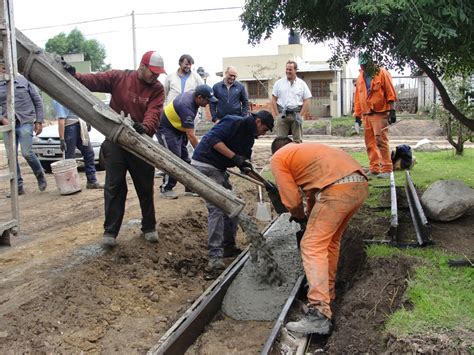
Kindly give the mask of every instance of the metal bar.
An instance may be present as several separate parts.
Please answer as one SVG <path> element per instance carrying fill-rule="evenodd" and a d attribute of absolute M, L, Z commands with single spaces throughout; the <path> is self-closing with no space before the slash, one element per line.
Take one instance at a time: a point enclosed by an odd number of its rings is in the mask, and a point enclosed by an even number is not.
<path fill-rule="evenodd" d="M 193 304 L 174 324 L 162 337 L 157 344 L 146 353 L 150 355 L 161 354 L 167 354 L 171 355 L 180 354 L 184 354 L 187 350 L 201 334 L 205 327 L 217 313 L 221 307 L 222 301 L 228 288 L 240 270 L 250 257 L 247 248 L 232 263 Z M 265 234 L 275 222 L 278 218 L 274 218 L 263 230 L 261 234 Z"/>
<path fill-rule="evenodd" d="M 238 273 L 249 258 L 248 249 L 233 262 L 219 278 L 214 281 L 212 285 L 208 288 L 165 334 L 154 347 L 149 350 L 147 354 L 151 355 L 162 354 L 184 354 L 188 348 L 192 345 L 202 332 L 205 327 L 212 319 L 221 307 L 222 301 L 228 288 Z"/>
<path fill-rule="evenodd" d="M 398 242 L 397 238 L 398 224 L 398 209 L 397 202 L 396 185 L 395 180 L 394 173 L 393 170 L 390 174 L 390 182 L 391 204 L 391 221 L 389 233 L 391 238 L 391 241 L 394 243 Z"/>
<path fill-rule="evenodd" d="M 297 280 L 283 308 L 273 327 L 269 337 L 268 337 L 266 342 L 261 352 L 261 355 L 270 355 L 277 337 L 280 332 L 283 325 L 286 320 L 289 311 L 296 297 L 302 286 L 304 278 L 306 278 L 302 274 Z"/>
<path fill-rule="evenodd" d="M 227 173 L 228 172 L 243 179 L 247 180 L 259 186 L 264 187 L 265 185 L 261 182 L 254 179 L 250 177 L 232 170 L 231 169 L 227 169 Z"/>
<path fill-rule="evenodd" d="M 418 246 L 425 246 L 433 243 L 430 239 L 431 226 L 429 224 L 425 216 L 414 185 L 411 178 L 409 171 L 407 169 L 406 174 L 406 178 L 405 189 L 408 203 L 417 238 Z"/>

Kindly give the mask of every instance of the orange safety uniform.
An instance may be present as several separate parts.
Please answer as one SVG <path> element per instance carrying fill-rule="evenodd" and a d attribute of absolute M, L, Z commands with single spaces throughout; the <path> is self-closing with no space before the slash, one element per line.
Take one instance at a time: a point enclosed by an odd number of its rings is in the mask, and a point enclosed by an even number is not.
<path fill-rule="evenodd" d="M 388 111 L 392 108 L 390 104 L 397 100 L 396 92 L 393 86 L 391 77 L 387 70 L 380 68 L 379 73 L 372 78 L 369 93 L 367 91 L 365 79 L 363 70 L 361 70 L 356 83 L 356 90 L 354 100 L 354 117 L 361 117 L 364 125 L 364 134 L 365 142 L 370 164 L 369 168 L 372 173 L 385 173 L 393 171 L 389 142 L 388 129 L 381 130 L 389 125 L 388 118 Z M 380 143 L 377 146 L 377 137 Z"/>
<path fill-rule="evenodd" d="M 304 207 L 300 192 L 300 187 L 306 195 L 308 223 L 300 246 L 304 269 L 309 284 L 308 301 L 330 319 L 332 314 L 329 302 L 335 298 L 335 283 L 341 237 L 351 218 L 365 200 L 368 194 L 368 184 L 360 164 L 347 153 L 339 149 L 316 143 L 290 143 L 279 149 L 273 156 L 271 160 L 271 169 L 277 183 L 282 201 L 294 217 L 301 218 L 305 216 Z M 341 179 L 353 175 L 359 178 L 364 177 L 361 182 L 343 182 L 339 183 Z"/>

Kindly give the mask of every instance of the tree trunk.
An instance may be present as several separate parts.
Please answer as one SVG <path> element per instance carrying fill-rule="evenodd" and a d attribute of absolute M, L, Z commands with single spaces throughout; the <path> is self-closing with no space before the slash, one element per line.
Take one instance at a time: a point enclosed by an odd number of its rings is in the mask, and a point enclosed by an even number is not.
<path fill-rule="evenodd" d="M 474 131 L 474 120 L 468 118 L 460 111 L 457 108 L 452 102 L 447 91 L 442 83 L 435 73 L 431 69 L 420 57 L 416 56 L 412 58 L 419 68 L 423 70 L 432 81 L 439 92 L 444 108 L 451 113 L 454 117 L 456 119 L 472 131 Z"/>

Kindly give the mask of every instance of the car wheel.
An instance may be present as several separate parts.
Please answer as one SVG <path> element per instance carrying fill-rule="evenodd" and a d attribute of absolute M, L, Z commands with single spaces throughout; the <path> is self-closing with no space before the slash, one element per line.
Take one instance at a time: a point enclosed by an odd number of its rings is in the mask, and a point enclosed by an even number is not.
<path fill-rule="evenodd" d="M 105 159 L 103 149 L 101 146 L 99 153 L 99 160 L 96 169 L 101 171 L 104 170 L 105 170 Z"/>
<path fill-rule="evenodd" d="M 41 161 L 40 159 L 40 163 L 43 168 L 43 169 L 46 173 L 50 173 L 52 172 L 51 165 L 52 162 L 50 161 Z"/>

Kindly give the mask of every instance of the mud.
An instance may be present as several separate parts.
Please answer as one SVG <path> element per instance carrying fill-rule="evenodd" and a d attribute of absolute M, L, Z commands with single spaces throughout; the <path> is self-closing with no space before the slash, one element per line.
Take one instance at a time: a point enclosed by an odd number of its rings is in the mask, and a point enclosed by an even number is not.
<path fill-rule="evenodd" d="M 277 219 L 265 233 L 266 245 L 272 250 L 275 262 L 277 263 L 282 277 L 282 283 L 278 285 L 262 281 L 258 271 L 260 267 L 259 264 L 252 260 L 247 263 L 231 285 L 225 296 L 222 307 L 223 312 L 228 316 L 236 320 L 276 320 L 297 279 L 303 272 L 299 251 L 297 247 L 295 234 L 299 229 L 295 223 L 288 222 L 289 214 L 284 214 Z"/>

